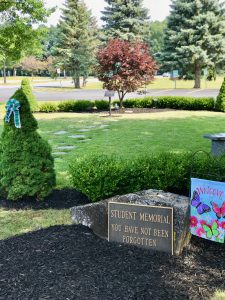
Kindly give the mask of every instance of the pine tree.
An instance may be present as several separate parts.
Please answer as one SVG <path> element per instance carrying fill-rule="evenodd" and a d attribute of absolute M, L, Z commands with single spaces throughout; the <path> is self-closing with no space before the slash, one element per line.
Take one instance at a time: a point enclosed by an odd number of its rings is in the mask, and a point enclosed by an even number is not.
<path fill-rule="evenodd" d="M 38 105 L 35 95 L 33 94 L 29 79 L 27 78 L 26 78 L 22 80 L 21 84 L 23 91 L 26 95 L 29 102 L 31 111 L 33 112 L 37 110 L 38 106 Z"/>
<path fill-rule="evenodd" d="M 103 12 L 102 20 L 105 24 L 103 28 L 105 35 L 106 40 L 113 39 L 117 38 L 130 41 L 136 39 L 142 40 L 148 29 L 148 10 L 142 6 L 142 0 L 106 0 L 108 5 Z"/>
<path fill-rule="evenodd" d="M 16 128 L 14 122 L 15 122 L 14 115 L 12 114 L 9 122 L 4 121 L 4 129 L 1 137 L 0 158 L 0 183 L 2 192 L 8 193 L 7 194 L 8 199 L 15 200 L 28 197 L 34 197 L 39 200 L 41 200 L 51 192 L 55 184 L 55 180 L 54 161 L 51 155 L 51 149 L 47 141 L 43 140 L 37 132 L 38 125 L 30 110 L 30 106 L 25 91 L 24 93 L 23 86 L 10 98 L 17 100 L 20 106 L 19 110 L 20 114 L 20 118 L 21 128 Z"/>
<path fill-rule="evenodd" d="M 169 70 L 176 69 L 180 69 L 184 75 L 188 72 L 192 72 L 195 76 L 195 88 L 200 88 L 201 74 L 203 68 L 214 68 L 225 60 L 225 15 L 224 4 L 217 0 L 172 0 L 171 13 L 168 19 L 168 27 L 166 31 L 164 43 L 164 50 L 161 59 L 163 65 L 167 66 Z"/>
<path fill-rule="evenodd" d="M 63 12 L 59 26 L 60 31 L 59 38 L 59 42 L 56 46 L 55 51 L 55 55 L 57 56 L 58 66 L 62 65 L 65 68 L 70 71 L 75 84 L 75 88 L 80 88 L 80 76 L 87 76 L 90 69 L 94 62 L 94 56 L 95 38 L 93 26 L 94 22 L 90 12 L 87 8 L 83 1 L 77 0 L 67 0 Z"/>
<path fill-rule="evenodd" d="M 225 112 L 223 111 L 225 111 L 225 77 L 224 80 L 221 86 L 218 97 L 217 96 L 216 107 L 215 105 L 216 110 L 221 111 Z"/>

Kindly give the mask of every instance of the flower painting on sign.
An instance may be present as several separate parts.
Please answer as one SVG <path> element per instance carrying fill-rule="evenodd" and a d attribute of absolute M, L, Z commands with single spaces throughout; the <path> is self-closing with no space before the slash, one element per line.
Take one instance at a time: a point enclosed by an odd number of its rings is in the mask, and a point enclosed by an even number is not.
<path fill-rule="evenodd" d="M 225 183 L 192 178 L 191 181 L 191 202 L 190 221 L 190 225 L 191 233 L 194 235 L 217 242 L 224 243 L 225 229 Z"/>

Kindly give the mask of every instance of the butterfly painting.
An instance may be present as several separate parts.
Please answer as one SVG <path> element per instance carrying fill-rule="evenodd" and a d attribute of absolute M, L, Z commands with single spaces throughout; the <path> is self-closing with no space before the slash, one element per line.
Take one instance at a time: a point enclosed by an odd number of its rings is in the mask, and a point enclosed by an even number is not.
<path fill-rule="evenodd" d="M 218 226 L 217 222 L 213 222 L 213 224 L 212 225 L 204 224 L 203 223 L 202 227 L 204 230 L 206 234 L 206 237 L 209 239 L 211 239 L 213 236 L 216 237 L 219 235 Z"/>
<path fill-rule="evenodd" d="M 200 197 L 197 191 L 195 191 L 194 190 L 193 195 L 191 202 L 191 205 L 194 207 L 196 207 L 198 214 L 201 215 L 203 214 L 211 211 L 211 209 L 208 205 L 203 203 L 200 201 Z"/>
<path fill-rule="evenodd" d="M 218 219 L 223 218 L 225 218 L 225 201 L 223 202 L 221 207 L 218 206 L 215 202 L 211 201 L 210 203 L 211 203 L 213 211 L 215 212 Z"/>

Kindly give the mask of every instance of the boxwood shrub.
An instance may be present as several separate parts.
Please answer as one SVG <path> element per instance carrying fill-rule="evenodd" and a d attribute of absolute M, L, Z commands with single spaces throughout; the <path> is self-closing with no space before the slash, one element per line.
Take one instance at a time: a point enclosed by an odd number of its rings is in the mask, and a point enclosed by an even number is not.
<path fill-rule="evenodd" d="M 88 111 L 92 110 L 95 105 L 94 101 L 83 100 L 79 100 L 75 101 L 71 100 L 73 101 L 63 101 L 58 104 L 58 111 L 65 112 L 79 112 Z"/>
<path fill-rule="evenodd" d="M 159 96 L 161 97 L 157 97 L 153 100 L 155 107 L 160 108 L 182 109 L 185 110 L 210 110 L 208 111 L 214 110 L 215 105 L 215 101 L 213 97 L 201 98 L 188 97 L 170 96 Z"/>
<path fill-rule="evenodd" d="M 134 98 L 125 100 L 123 103 L 124 108 L 153 108 L 151 107 L 160 108 L 165 108 L 189 110 L 214 110 L 215 104 L 214 98 L 202 98 L 182 97 L 170 96 L 148 97 L 147 96 L 142 98 Z M 94 101 L 82 100 L 71 100 L 69 101 L 61 101 L 58 105 L 53 103 L 44 103 L 39 106 L 39 111 L 44 112 L 53 112 L 57 111 L 64 112 L 85 112 L 92 111 L 95 106 L 100 110 L 109 110 L 109 102 L 106 100 L 98 100 Z M 119 101 L 113 101 L 113 104 L 118 104 L 119 106 Z"/>
<path fill-rule="evenodd" d="M 105 100 L 96 100 L 95 103 L 96 108 L 99 110 L 109 110 L 109 101 Z"/>
<path fill-rule="evenodd" d="M 131 160 L 121 157 L 102 155 L 86 156 L 72 160 L 69 168 L 74 188 L 81 192 L 94 202 L 100 200 L 119 194 L 129 193 L 147 189 L 159 189 L 185 195 L 189 195 L 190 175 L 192 173 L 196 177 L 208 179 L 220 180 L 222 178 L 213 174 L 220 168 L 220 173 L 225 175 L 225 163 L 214 157 L 204 155 L 199 157 L 193 161 L 193 154 L 188 152 L 186 153 L 172 153 L 169 152 L 152 155 L 142 156 L 137 156 Z"/>
<path fill-rule="evenodd" d="M 50 112 L 54 112 L 58 111 L 58 105 L 54 103 L 50 102 L 45 102 L 47 103 L 43 103 L 38 105 L 39 109 L 40 112 L 44 112 L 48 113 Z"/>

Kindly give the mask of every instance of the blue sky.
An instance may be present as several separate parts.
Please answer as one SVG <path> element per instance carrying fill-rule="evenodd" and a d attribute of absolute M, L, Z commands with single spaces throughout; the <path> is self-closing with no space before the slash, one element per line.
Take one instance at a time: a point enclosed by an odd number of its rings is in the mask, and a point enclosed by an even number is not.
<path fill-rule="evenodd" d="M 171 0 L 144 0 L 143 3 L 145 7 L 149 9 L 151 20 L 164 20 L 165 18 L 169 13 Z M 94 16 L 98 19 L 99 25 L 101 25 L 102 24 L 100 20 L 101 12 L 107 4 L 102 0 L 84 0 L 84 1 L 90 10 L 91 9 Z M 56 25 L 60 16 L 60 9 L 65 1 L 63 0 L 45 0 L 47 6 L 50 7 L 57 6 L 58 8 L 56 12 L 51 16 L 49 20 L 49 24 Z"/>

